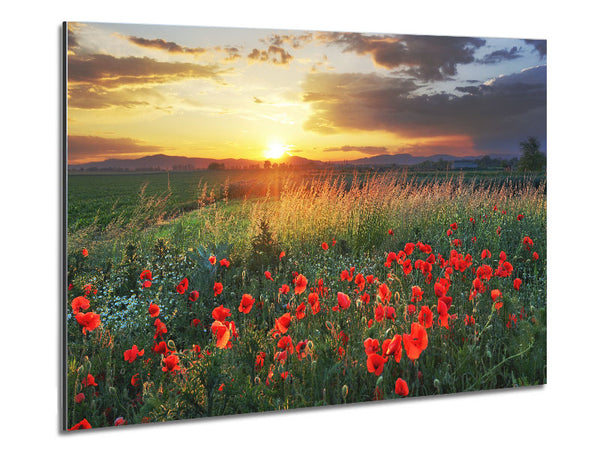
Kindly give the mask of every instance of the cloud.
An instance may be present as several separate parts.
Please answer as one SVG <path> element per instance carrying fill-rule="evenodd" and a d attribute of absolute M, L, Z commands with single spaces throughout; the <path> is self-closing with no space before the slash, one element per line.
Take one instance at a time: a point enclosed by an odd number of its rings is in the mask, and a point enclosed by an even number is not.
<path fill-rule="evenodd" d="M 220 82 L 220 75 L 226 71 L 215 65 L 202 65 L 190 63 L 174 62 L 160 62 L 148 57 L 117 57 L 109 55 L 96 54 L 84 56 L 68 55 L 68 107 L 83 109 L 101 109 L 113 106 L 129 108 L 147 106 L 159 109 L 170 109 L 165 98 L 157 88 L 163 84 L 192 79 L 209 79 Z"/>
<path fill-rule="evenodd" d="M 69 135 L 68 140 L 67 149 L 69 164 L 74 164 L 81 163 L 93 160 L 95 161 L 108 158 L 121 157 L 126 157 L 138 154 L 150 154 L 159 153 L 167 149 L 166 148 L 153 145 L 149 145 L 142 141 L 130 138 L 108 138 L 90 135 Z"/>
<path fill-rule="evenodd" d="M 537 51 L 541 60 L 543 58 L 546 56 L 547 48 L 547 41 L 545 40 L 538 40 L 524 39 L 525 43 L 534 47 L 534 51 Z"/>
<path fill-rule="evenodd" d="M 513 60 L 522 57 L 520 50 L 515 46 L 510 49 L 511 50 L 506 49 L 498 50 L 488 54 L 484 56 L 484 57 L 476 61 L 482 64 L 497 64 L 503 61 Z"/>
<path fill-rule="evenodd" d="M 68 83 L 89 83 L 99 86 L 116 88 L 123 85 L 138 84 L 157 84 L 192 78 L 207 78 L 218 79 L 224 71 L 216 65 L 204 65 L 180 62 L 162 62 L 146 57 L 118 57 L 102 54 L 80 56 L 70 55 L 68 59 Z"/>
<path fill-rule="evenodd" d="M 311 42 L 315 38 L 311 32 L 305 32 L 300 34 L 279 34 L 275 33 L 271 35 L 265 40 L 262 41 L 275 46 L 281 47 L 285 44 L 290 45 L 292 48 L 297 49 Z"/>
<path fill-rule="evenodd" d="M 183 54 L 191 54 L 195 55 L 205 53 L 206 49 L 199 47 L 193 48 L 181 46 L 174 42 L 168 42 L 162 39 L 148 39 L 140 37 L 130 36 L 125 36 L 125 38 L 134 44 L 141 47 L 162 50 L 170 53 Z"/>
<path fill-rule="evenodd" d="M 268 50 L 259 50 L 255 47 L 247 57 L 254 62 L 268 62 L 272 63 L 276 65 L 288 65 L 293 58 L 284 48 L 273 45 L 270 45 Z"/>
<path fill-rule="evenodd" d="M 478 38 L 462 37 L 418 36 L 406 35 L 369 35 L 361 33 L 319 33 L 317 38 L 321 43 L 342 46 L 344 52 L 354 52 L 360 55 L 370 55 L 375 65 L 389 69 L 402 68 L 402 71 L 420 80 L 429 81 L 446 79 L 457 74 L 456 69 L 458 64 L 468 64 L 476 61 L 473 55 L 476 49 L 484 45 L 486 41 Z"/>
<path fill-rule="evenodd" d="M 341 147 L 329 148 L 322 150 L 325 152 L 357 152 L 373 156 L 389 153 L 386 147 L 366 146 L 350 146 L 346 145 Z"/>
<path fill-rule="evenodd" d="M 404 138 L 425 138 L 450 135 L 466 135 L 472 137 L 475 148 L 482 151 L 507 152 L 512 150 L 524 136 L 535 135 L 545 142 L 546 128 L 546 66 L 539 66 L 525 71 L 491 80 L 478 86 L 461 87 L 459 91 L 466 95 L 454 95 L 447 93 L 427 95 L 415 95 L 414 88 L 403 79 L 372 74 L 331 74 L 323 73 L 307 75 L 302 86 L 305 93 L 303 100 L 311 104 L 311 113 L 304 125 L 305 130 L 323 134 L 332 134 L 350 131 L 383 131 L 393 133 Z"/>

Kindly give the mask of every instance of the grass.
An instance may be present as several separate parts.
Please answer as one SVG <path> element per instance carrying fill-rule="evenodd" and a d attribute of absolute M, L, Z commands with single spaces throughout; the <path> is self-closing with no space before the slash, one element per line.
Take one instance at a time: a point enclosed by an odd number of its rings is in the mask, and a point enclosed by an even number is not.
<path fill-rule="evenodd" d="M 208 179 L 171 180 L 171 194 L 178 183 L 196 184 L 195 196 L 210 200 L 197 202 L 195 208 L 167 221 L 169 202 L 160 188 L 149 189 L 131 205 L 132 221 L 119 217 L 101 227 L 97 224 L 76 227 L 68 234 L 69 300 L 86 294 L 92 311 L 100 315 L 101 325 L 85 335 L 67 304 L 69 428 L 85 417 L 94 427 L 112 425 L 118 416 L 134 423 L 396 398 L 395 383 L 399 377 L 407 382 L 410 397 L 545 383 L 546 355 L 546 209 L 545 182 L 531 178 L 481 179 L 454 174 L 434 179 L 401 172 L 328 172 L 262 181 L 262 195 L 229 196 L 230 187 L 241 179 L 209 187 Z M 406 346 L 400 362 L 389 360 L 378 377 L 367 370 L 364 340 L 372 337 L 380 342 L 410 333 L 422 304 L 431 307 L 435 320 L 428 332 L 428 346 L 416 360 L 409 360 Z M 401 264 L 384 265 L 390 253 L 402 250 L 407 242 L 429 244 L 435 257 L 430 279 L 414 265 L 430 256 L 418 250 L 407 256 L 413 270 L 406 275 Z M 514 268 L 509 276 L 493 276 L 484 282 L 487 290 L 471 297 L 475 270 L 488 264 L 495 271 L 502 251 Z M 231 348 L 219 348 L 211 330 L 214 309 L 221 304 L 230 309 Z M 448 329 L 440 325 L 435 281 L 447 277 L 451 284 L 447 295 L 452 297 Z M 306 356 L 299 359 L 297 351 L 289 352 L 282 363 L 275 359 L 282 349 L 277 347 L 280 337 L 289 335 L 294 345 L 307 341 Z M 293 320 L 289 330 L 273 337 L 276 319 L 289 312 L 292 317 L 303 302 L 307 316 Z M 164 372 L 166 354 L 151 351 L 163 339 L 169 354 L 179 357 L 180 371 Z M 354 280 L 341 280 L 340 272 L 353 269 L 353 274 L 373 275 L 377 280 L 360 291 Z M 163 336 L 155 337 L 154 319 L 147 314 L 150 302 L 160 306 L 159 318 L 169 331 Z M 448 275 L 437 255 L 447 261 L 460 256 L 471 258 L 471 267 L 457 267 Z M 131 364 L 123 360 L 123 352 L 135 344 L 146 353 Z M 243 294 L 250 294 L 256 301 L 249 315 L 237 311 Z M 308 278 L 307 290 L 295 294 L 293 281 L 297 272 Z M 412 286 L 420 286 L 425 292 L 414 313 L 411 309 Z M 313 315 L 307 299 L 311 291 L 318 292 L 321 310 Z M 375 307 L 394 307 L 395 316 L 378 321 Z M 141 288 L 140 273 L 147 268 L 153 274 L 152 287 Z M 338 291 L 349 295 L 350 307 L 336 311 Z M 383 282 L 392 290 L 389 300 L 377 298 L 378 288 Z M 174 289 L 184 277 L 189 281 L 189 291 L 181 295 Z M 82 386 L 81 381 L 88 373 L 96 376 L 98 386 Z M 230 261 L 229 268 L 208 262 L 210 255 Z M 496 288 L 502 293 L 502 307 L 489 294 Z M 533 250 L 527 250 L 522 243 L 526 235 L 534 241 Z M 266 353 L 262 368 L 255 365 L 260 351 Z M 223 294 L 213 294 L 214 283 L 223 283 Z M 190 290 L 198 291 L 199 299 L 193 302 L 187 298 Z M 524 281 L 519 291 L 513 288 L 514 277 Z M 87 400 L 76 404 L 74 395 L 84 393 Z M 133 386 L 130 378 L 138 372 L 140 383 Z M 491 258 L 481 258 L 482 249 L 490 249 Z M 292 288 L 288 294 L 279 291 L 285 283 Z M 271 271 L 274 281 L 265 279 L 265 270 Z M 87 283 L 97 292 L 84 293 Z"/>

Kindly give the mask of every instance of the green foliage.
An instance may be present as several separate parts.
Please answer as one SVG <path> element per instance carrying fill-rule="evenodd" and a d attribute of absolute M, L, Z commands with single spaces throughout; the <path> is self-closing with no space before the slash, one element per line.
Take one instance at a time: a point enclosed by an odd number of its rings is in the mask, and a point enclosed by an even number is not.
<path fill-rule="evenodd" d="M 545 170 L 546 160 L 545 155 L 540 152 L 540 141 L 535 137 L 530 136 L 519 144 L 522 155 L 519 161 L 518 167 L 521 172 L 539 172 Z"/>

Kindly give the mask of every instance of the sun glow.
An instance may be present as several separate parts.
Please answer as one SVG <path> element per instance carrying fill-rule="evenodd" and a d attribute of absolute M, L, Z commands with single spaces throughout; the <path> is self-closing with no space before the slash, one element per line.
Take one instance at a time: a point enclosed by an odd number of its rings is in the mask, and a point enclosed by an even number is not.
<path fill-rule="evenodd" d="M 268 149 L 264 151 L 264 157 L 271 159 L 278 159 L 282 157 L 286 152 L 289 148 L 289 147 L 278 142 L 273 142 L 268 145 Z"/>

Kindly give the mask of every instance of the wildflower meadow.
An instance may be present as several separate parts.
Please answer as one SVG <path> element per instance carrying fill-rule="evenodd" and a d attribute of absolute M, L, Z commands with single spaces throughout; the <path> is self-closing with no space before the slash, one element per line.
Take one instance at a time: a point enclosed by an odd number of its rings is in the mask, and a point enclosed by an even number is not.
<path fill-rule="evenodd" d="M 87 199 L 77 197 L 77 177 L 70 177 L 65 304 L 66 428 L 72 430 L 373 401 L 546 384 L 546 188 L 544 179 L 503 175 L 489 180 L 452 173 L 423 180 L 399 171 L 367 171 L 341 174 L 334 171 L 315 171 L 292 176 L 274 170 L 260 179 L 262 189 L 251 195 L 226 177 L 208 186 L 201 177 L 184 210 L 168 209 L 178 178 L 174 172 L 166 188 L 145 195 L 144 186 L 136 182 L 130 206 L 102 223 L 93 220 L 79 221 Z M 110 209 L 109 204 L 96 210 L 100 216 Z"/>

